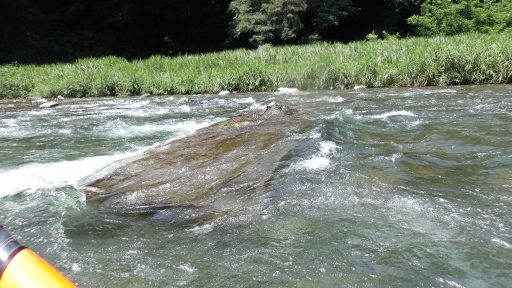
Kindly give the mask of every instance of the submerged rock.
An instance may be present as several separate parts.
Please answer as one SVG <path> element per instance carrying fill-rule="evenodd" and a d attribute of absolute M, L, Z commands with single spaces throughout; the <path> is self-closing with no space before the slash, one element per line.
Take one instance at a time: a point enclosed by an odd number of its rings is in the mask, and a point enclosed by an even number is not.
<path fill-rule="evenodd" d="M 280 87 L 279 89 L 278 87 L 278 94 L 285 95 L 292 95 L 305 94 L 309 94 L 308 92 L 300 90 L 297 88 Z"/>
<path fill-rule="evenodd" d="M 299 92 L 298 88 L 291 88 L 285 87 L 281 87 L 279 88 L 278 89 L 278 93 L 284 95 L 288 95 L 297 94 L 298 90 Z"/>
<path fill-rule="evenodd" d="M 39 106 L 40 109 L 53 108 L 59 106 L 59 103 L 55 101 L 49 101 L 51 102 L 47 102 L 40 105 Z"/>
<path fill-rule="evenodd" d="M 201 104 L 200 101 L 196 100 L 194 100 L 187 98 L 183 98 L 179 100 L 177 104 L 179 106 L 185 106 L 183 105 L 190 106 L 195 106 Z"/>
<path fill-rule="evenodd" d="M 47 99 L 40 97 L 34 97 L 36 98 L 31 98 L 32 105 L 33 104 L 40 104 L 47 103 L 48 101 Z"/>
<path fill-rule="evenodd" d="M 223 90 L 219 92 L 218 95 L 223 96 L 231 94 L 232 92 L 227 90 Z"/>
<path fill-rule="evenodd" d="M 190 135 L 152 149 L 139 156 L 116 163 L 84 181 L 78 188 L 85 192 L 89 203 L 98 205 L 101 209 L 117 212 L 134 213 L 153 211 L 161 208 L 177 206 L 184 207 L 208 207 L 210 213 L 219 213 L 248 204 L 242 200 L 259 191 L 263 191 L 266 181 L 270 178 L 284 156 L 299 143 L 301 137 L 294 137 L 295 133 L 304 131 L 310 127 L 310 121 L 306 112 L 296 110 L 272 101 L 272 103 L 261 106 L 241 116 L 226 120 L 201 129 Z"/>

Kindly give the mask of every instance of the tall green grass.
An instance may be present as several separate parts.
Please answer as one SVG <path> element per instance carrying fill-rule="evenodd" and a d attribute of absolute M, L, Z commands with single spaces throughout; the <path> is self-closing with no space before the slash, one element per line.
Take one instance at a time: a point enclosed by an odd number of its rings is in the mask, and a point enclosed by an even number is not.
<path fill-rule="evenodd" d="M 150 58 L 131 62 L 119 57 L 81 59 L 73 63 L 35 66 L 31 65 L 0 65 L 0 98 L 18 98 L 39 96 L 51 98 L 61 95 L 65 97 L 95 97 L 140 95 L 146 93 L 157 95 L 216 93 L 222 90 L 232 90 L 242 92 L 275 91 L 279 86 L 297 87 L 304 90 L 335 88 L 350 88 L 356 85 L 365 85 L 369 87 L 391 87 L 512 83 L 512 35 L 508 33 L 496 34 L 470 34 L 447 37 L 417 38 L 355 42 L 347 44 L 335 43 L 321 43 L 309 45 L 271 47 L 266 45 L 257 50 L 234 50 L 215 53 L 174 57 L 154 56 Z"/>

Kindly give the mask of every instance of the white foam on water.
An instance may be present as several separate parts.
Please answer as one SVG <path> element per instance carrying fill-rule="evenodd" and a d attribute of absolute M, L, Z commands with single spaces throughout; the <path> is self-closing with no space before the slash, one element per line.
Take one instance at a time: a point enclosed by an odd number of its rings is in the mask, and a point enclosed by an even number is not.
<path fill-rule="evenodd" d="M 144 101 L 142 101 L 128 104 L 125 106 L 123 107 L 126 108 L 139 108 L 147 106 L 150 104 L 150 101 L 148 100 Z"/>
<path fill-rule="evenodd" d="M 64 134 L 68 135 L 72 134 L 73 131 L 70 129 L 61 129 L 56 132 L 60 134 Z"/>
<path fill-rule="evenodd" d="M 330 167 L 330 156 L 335 150 L 337 146 L 334 142 L 330 141 L 322 141 L 319 145 L 319 151 L 309 158 L 300 161 L 292 165 L 289 169 L 296 170 L 322 170 Z"/>
<path fill-rule="evenodd" d="M 182 105 L 180 106 L 179 107 L 180 111 L 183 112 L 190 112 L 191 109 L 189 105 Z"/>
<path fill-rule="evenodd" d="M 14 127 L 16 127 L 20 125 L 18 124 L 20 119 L 11 118 L 9 119 L 0 119 L 1 126 Z"/>
<path fill-rule="evenodd" d="M 452 281 L 445 279 L 439 277 L 435 279 L 441 283 L 444 283 L 450 286 L 451 287 L 461 288 L 465 288 L 465 286 L 461 285 L 454 281 Z"/>
<path fill-rule="evenodd" d="M 217 121 L 217 118 L 212 121 L 200 121 L 202 122 L 193 121 L 156 125 L 151 123 L 143 125 L 137 126 L 129 126 L 122 122 L 116 124 L 116 121 L 108 122 L 110 123 L 104 125 L 101 130 L 98 131 L 99 134 L 104 133 L 105 130 L 109 131 L 110 135 L 117 137 L 131 137 L 135 135 L 147 135 L 152 133 L 161 132 L 176 132 L 181 135 L 185 135 L 193 132 L 201 128 L 206 127 Z"/>
<path fill-rule="evenodd" d="M 405 111 L 404 110 L 400 111 L 393 111 L 377 115 L 370 116 L 371 118 L 380 119 L 384 119 L 389 117 L 398 116 L 404 116 L 417 117 L 417 115 L 409 111 Z"/>
<path fill-rule="evenodd" d="M 312 170 L 320 170 L 329 167 L 330 163 L 329 159 L 325 157 L 321 157 L 315 156 L 310 159 L 304 160 L 296 164 L 295 168 L 301 170 L 301 169 Z"/>
<path fill-rule="evenodd" d="M 50 114 L 54 112 L 52 109 L 42 109 L 38 110 L 34 110 L 27 113 L 27 115 L 38 115 L 36 116 Z"/>
<path fill-rule="evenodd" d="M 235 99 L 235 102 L 240 103 L 254 103 L 256 102 L 253 97 L 249 97 L 245 98 Z"/>
<path fill-rule="evenodd" d="M 186 230 L 192 232 L 199 234 L 204 234 L 212 231 L 214 228 L 215 227 L 214 224 L 209 223 L 201 226 L 197 226 Z"/>
<path fill-rule="evenodd" d="M 354 117 L 353 114 L 354 114 L 353 109 L 346 109 L 345 107 L 345 109 L 338 111 L 330 115 L 323 117 L 326 119 L 343 119 L 345 115 L 346 116 L 350 115 L 350 117 Z"/>
<path fill-rule="evenodd" d="M 391 93 L 388 95 L 401 95 L 408 96 L 427 95 L 437 94 L 448 93 L 457 93 L 458 91 L 454 89 L 442 89 L 438 90 L 434 89 L 408 89 L 408 91 L 400 91 L 396 93 Z"/>
<path fill-rule="evenodd" d="M 197 269 L 192 266 L 189 264 L 183 264 L 185 265 L 181 265 L 177 267 L 179 269 L 185 272 L 192 273 L 196 271 Z"/>
<path fill-rule="evenodd" d="M 319 153 L 323 155 L 328 155 L 332 153 L 336 148 L 337 147 L 335 143 L 331 141 L 324 141 L 320 143 L 320 151 Z"/>
<path fill-rule="evenodd" d="M 512 249 L 512 245 L 504 241 L 497 238 L 493 238 L 492 241 L 501 245 L 505 247 L 510 249 L 511 247 Z"/>
<path fill-rule="evenodd" d="M 140 151 L 130 153 L 86 158 L 74 161 L 65 161 L 52 163 L 36 164 L 28 164 L 15 169 L 4 172 L 0 172 L 0 183 L 2 183 L 2 187 L 0 191 L 0 197 L 3 197 L 15 194 L 19 192 L 34 189 L 60 187 L 76 184 L 78 180 L 92 173 L 101 167 L 118 160 L 140 153 Z"/>
<path fill-rule="evenodd" d="M 345 101 L 345 99 L 341 96 L 333 96 L 335 97 L 327 96 L 322 96 L 324 97 L 320 97 L 320 100 L 326 101 L 328 102 L 337 103 Z"/>
<path fill-rule="evenodd" d="M 152 107 L 152 109 L 143 109 L 146 107 L 141 107 L 141 109 L 132 109 L 124 111 L 123 114 L 124 116 L 135 117 L 145 117 L 157 115 L 163 115 L 168 114 L 170 113 L 169 109 L 166 109 L 162 107 Z"/>

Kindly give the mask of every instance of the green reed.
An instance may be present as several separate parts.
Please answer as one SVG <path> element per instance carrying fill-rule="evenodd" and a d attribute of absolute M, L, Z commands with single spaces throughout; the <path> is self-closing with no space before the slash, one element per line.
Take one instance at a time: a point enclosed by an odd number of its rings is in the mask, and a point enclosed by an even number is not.
<path fill-rule="evenodd" d="M 0 65 L 0 98 L 46 97 L 53 98 L 59 95 L 66 97 L 87 97 L 126 96 L 146 94 L 163 95 L 217 93 L 222 90 L 245 92 L 255 92 L 274 91 L 281 86 L 296 87 L 304 90 L 321 89 L 353 88 L 356 84 L 370 87 L 398 87 L 444 85 L 489 84 L 512 83 L 512 38 L 510 33 L 496 34 L 469 34 L 447 37 L 417 38 L 355 42 L 346 44 L 334 43 L 274 47 L 266 45 L 256 50 L 243 49 L 196 55 L 184 55 L 177 57 L 154 56 L 147 59 L 132 61 L 117 57 L 81 59 L 73 63 L 44 65 Z"/>

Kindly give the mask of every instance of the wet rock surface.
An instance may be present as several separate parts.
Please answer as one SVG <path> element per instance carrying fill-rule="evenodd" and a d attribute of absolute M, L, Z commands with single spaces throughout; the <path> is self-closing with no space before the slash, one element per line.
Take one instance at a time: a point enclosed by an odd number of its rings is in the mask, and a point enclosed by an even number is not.
<path fill-rule="evenodd" d="M 40 110 L 41 109 L 53 108 L 59 106 L 59 103 L 55 101 L 50 101 L 52 102 L 47 102 L 40 105 L 39 106 Z"/>
<path fill-rule="evenodd" d="M 299 111 L 278 103 L 274 102 L 261 106 L 241 116 L 226 120 L 198 130 L 193 134 L 153 148 L 138 156 L 115 163 L 85 180 L 78 188 L 86 193 L 88 202 L 102 210 L 126 213 L 149 212 L 168 207 L 180 207 L 207 208 L 210 213 L 220 213 L 249 204 L 244 200 L 256 194 L 263 193 L 266 181 L 271 177 L 283 158 L 303 140 L 296 135 L 308 130 L 311 125 L 307 112 Z"/>

